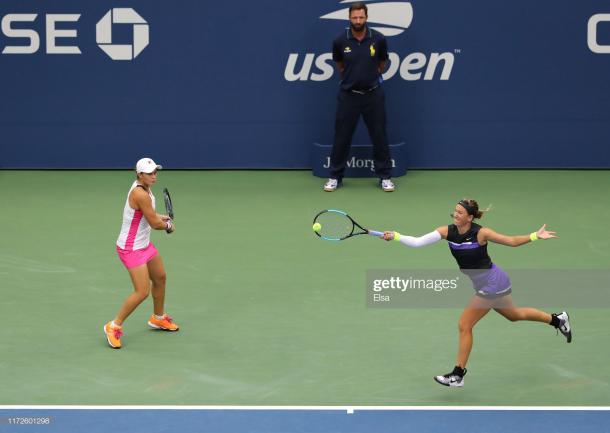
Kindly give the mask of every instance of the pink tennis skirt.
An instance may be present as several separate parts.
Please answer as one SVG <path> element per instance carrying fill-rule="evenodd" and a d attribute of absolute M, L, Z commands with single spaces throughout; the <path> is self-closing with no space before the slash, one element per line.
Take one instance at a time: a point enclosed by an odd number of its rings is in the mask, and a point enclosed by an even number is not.
<path fill-rule="evenodd" d="M 151 260 L 158 255 L 158 251 L 151 241 L 148 246 L 145 248 L 131 251 L 123 249 L 117 246 L 116 248 L 120 259 L 127 269 L 134 268 L 147 263 Z"/>

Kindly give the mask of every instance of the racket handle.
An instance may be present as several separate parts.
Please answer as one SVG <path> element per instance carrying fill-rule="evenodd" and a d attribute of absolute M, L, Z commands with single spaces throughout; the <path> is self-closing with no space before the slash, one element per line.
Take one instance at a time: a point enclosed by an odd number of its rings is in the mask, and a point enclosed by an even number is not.
<path fill-rule="evenodd" d="M 372 230 L 368 230 L 368 234 L 372 236 L 379 237 L 383 237 L 383 232 L 376 231 Z"/>

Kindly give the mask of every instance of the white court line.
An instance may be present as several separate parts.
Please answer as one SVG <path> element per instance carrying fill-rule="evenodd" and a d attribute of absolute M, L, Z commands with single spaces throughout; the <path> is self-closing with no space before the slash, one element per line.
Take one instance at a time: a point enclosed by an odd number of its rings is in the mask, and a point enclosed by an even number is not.
<path fill-rule="evenodd" d="M 170 405 L 0 405 L 0 410 L 41 410 L 162 410 L 195 410 L 226 411 L 240 410 L 263 411 L 345 411 L 349 413 L 356 411 L 610 411 L 610 406 L 240 406 Z"/>

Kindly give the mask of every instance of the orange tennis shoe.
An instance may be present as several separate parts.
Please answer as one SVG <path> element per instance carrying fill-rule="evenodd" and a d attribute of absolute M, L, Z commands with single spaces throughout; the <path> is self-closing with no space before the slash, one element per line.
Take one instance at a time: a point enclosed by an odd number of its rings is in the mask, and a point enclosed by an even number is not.
<path fill-rule="evenodd" d="M 108 343 L 111 347 L 117 349 L 121 348 L 121 341 L 120 339 L 123 334 L 121 326 L 113 325 L 112 326 L 112 322 L 108 322 L 104 327 L 104 331 L 106 335 Z"/>
<path fill-rule="evenodd" d="M 172 317 L 164 313 L 162 320 L 157 319 L 153 313 L 150 318 L 148 322 L 148 326 L 154 329 L 158 329 L 168 331 L 179 331 L 179 326 L 174 323 Z"/>

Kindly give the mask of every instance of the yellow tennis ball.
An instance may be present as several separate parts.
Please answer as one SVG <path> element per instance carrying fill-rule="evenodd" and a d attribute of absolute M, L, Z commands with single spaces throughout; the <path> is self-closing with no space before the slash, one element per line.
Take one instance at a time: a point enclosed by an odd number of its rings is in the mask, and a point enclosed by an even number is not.
<path fill-rule="evenodd" d="M 321 225 L 320 223 L 316 223 L 312 225 L 314 226 L 312 227 L 314 232 L 319 232 L 321 229 Z"/>

